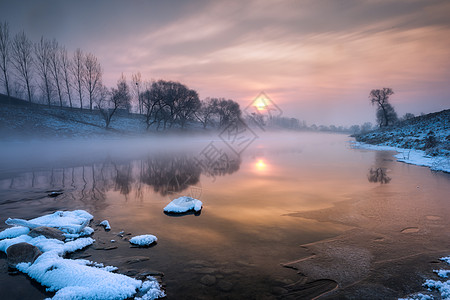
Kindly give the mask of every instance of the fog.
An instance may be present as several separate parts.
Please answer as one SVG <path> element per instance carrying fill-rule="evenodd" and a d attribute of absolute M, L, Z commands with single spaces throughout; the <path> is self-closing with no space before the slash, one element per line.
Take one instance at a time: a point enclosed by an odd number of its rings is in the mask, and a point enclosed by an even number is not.
<path fill-rule="evenodd" d="M 217 151 L 226 154 L 230 157 L 253 156 L 258 155 L 261 151 L 277 152 L 297 148 L 298 144 L 309 145 L 313 147 L 323 134 L 319 133 L 253 132 L 254 136 L 239 138 L 223 135 L 219 132 L 211 132 L 207 134 L 172 134 L 135 137 L 109 138 L 102 138 L 58 139 L 54 138 L 27 140 L 6 140 L 0 141 L 0 177 L 8 177 L 14 173 L 29 170 L 34 170 L 64 167 L 71 167 L 109 160 L 121 162 L 152 157 L 165 157 L 187 155 L 199 158 L 203 154 L 213 155 L 204 151 L 212 151 L 211 146 Z"/>

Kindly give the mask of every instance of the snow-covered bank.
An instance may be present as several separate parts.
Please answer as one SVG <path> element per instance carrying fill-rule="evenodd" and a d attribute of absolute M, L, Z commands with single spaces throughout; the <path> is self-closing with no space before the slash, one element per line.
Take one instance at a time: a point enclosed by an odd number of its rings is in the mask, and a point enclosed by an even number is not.
<path fill-rule="evenodd" d="M 378 145 L 373 145 L 360 142 L 351 142 L 352 148 L 365 149 L 369 150 L 392 151 L 398 152 L 399 153 L 393 156 L 399 161 L 420 166 L 425 166 L 430 168 L 435 171 L 441 171 L 445 172 L 450 173 L 450 156 L 432 156 L 428 155 L 425 151 L 421 150 L 400 148 L 399 147 Z"/>
<path fill-rule="evenodd" d="M 30 220 L 8 219 L 6 223 L 15 226 L 0 232 L 0 250 L 9 254 L 8 248 L 12 246 L 25 243 L 36 247 L 42 252 L 34 261 L 18 263 L 15 267 L 47 288 L 47 291 L 56 292 L 53 299 L 126 299 L 132 297 L 136 299 L 156 299 L 166 296 L 155 278 L 150 276 L 143 281 L 120 274 L 113 273 L 117 268 L 82 259 L 70 259 L 64 258 L 65 254 L 74 252 L 89 246 L 94 243 L 94 238 L 81 236 L 93 234 L 93 230 L 86 226 L 94 217 L 82 209 L 75 211 L 60 211 Z M 56 228 L 62 231 L 66 237 L 65 241 L 58 240 L 41 235 L 34 237 L 27 232 L 41 226 Z"/>
<path fill-rule="evenodd" d="M 406 298 L 402 298 L 398 300 L 431 300 L 436 299 L 433 294 L 428 294 L 428 292 L 437 292 L 439 296 L 437 299 L 450 300 L 450 279 L 447 278 L 450 276 L 450 270 L 442 269 L 438 270 L 434 270 L 434 271 L 440 279 L 439 280 L 427 279 L 423 285 L 425 287 L 429 290 L 425 293 L 417 293 L 410 295 Z M 445 262 L 450 265 L 450 256 L 446 257 L 439 259 Z"/>
<path fill-rule="evenodd" d="M 384 127 L 377 130 L 353 135 L 358 143 L 354 143 L 356 147 L 374 150 L 387 150 L 400 152 L 396 156 L 397 160 L 406 163 L 429 167 L 433 170 L 450 172 L 450 109 L 417 117 L 400 122 L 394 126 Z"/>

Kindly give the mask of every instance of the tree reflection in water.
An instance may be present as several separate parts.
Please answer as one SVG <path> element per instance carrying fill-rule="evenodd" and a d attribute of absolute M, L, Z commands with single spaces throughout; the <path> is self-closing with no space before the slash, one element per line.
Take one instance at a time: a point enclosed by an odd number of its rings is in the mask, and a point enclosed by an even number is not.
<path fill-rule="evenodd" d="M 16 174 L 12 177 L 0 179 L 0 189 L 20 191 L 24 192 L 40 190 L 44 191 L 55 190 L 65 191 L 61 197 L 68 198 L 74 201 L 81 201 L 88 206 L 101 207 L 105 205 L 106 193 L 112 190 L 128 197 L 131 192 L 135 192 L 136 199 L 143 199 L 145 186 L 152 187 L 154 191 L 164 196 L 172 195 L 186 191 L 189 187 L 193 198 L 202 191 L 194 188 L 200 184 L 200 177 L 203 173 L 206 177 L 224 176 L 238 171 L 241 163 L 240 158 L 233 155 L 227 156 L 229 159 L 219 161 L 213 165 L 206 166 L 199 164 L 197 156 L 184 154 L 173 155 L 161 154 L 154 154 L 142 160 L 118 162 L 109 158 L 99 163 L 85 164 L 78 166 L 62 167 Z"/>
<path fill-rule="evenodd" d="M 387 171 L 393 161 L 391 154 L 387 152 L 383 151 L 376 151 L 375 156 L 374 167 L 370 168 L 367 174 L 367 177 L 369 182 L 385 184 L 389 183 L 392 178 L 387 175 Z"/>
<path fill-rule="evenodd" d="M 368 173 L 367 175 L 369 182 L 373 182 L 376 183 L 378 182 L 382 184 L 386 184 L 390 182 L 392 180 L 391 179 L 387 174 L 387 173 L 386 169 L 382 168 L 371 168 Z"/>

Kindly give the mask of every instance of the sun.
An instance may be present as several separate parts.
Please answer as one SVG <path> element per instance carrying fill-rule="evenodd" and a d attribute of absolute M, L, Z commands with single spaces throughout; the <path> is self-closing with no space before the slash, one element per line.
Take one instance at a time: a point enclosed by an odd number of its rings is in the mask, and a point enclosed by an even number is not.
<path fill-rule="evenodd" d="M 266 99 L 259 98 L 254 102 L 254 106 L 255 106 L 257 110 L 266 110 L 267 108 L 267 104 L 265 100 Z"/>
<path fill-rule="evenodd" d="M 266 163 L 261 159 L 260 159 L 256 162 L 255 166 L 257 171 L 264 171 L 267 167 Z"/>

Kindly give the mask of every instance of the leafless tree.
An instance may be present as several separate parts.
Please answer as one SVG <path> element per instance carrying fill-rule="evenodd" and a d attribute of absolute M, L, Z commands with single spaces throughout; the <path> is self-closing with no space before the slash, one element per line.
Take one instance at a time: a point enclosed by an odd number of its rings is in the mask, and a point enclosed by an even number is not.
<path fill-rule="evenodd" d="M 137 73 L 132 75 L 131 85 L 134 96 L 137 98 L 138 109 L 138 113 L 141 114 L 143 113 L 143 105 L 142 101 L 141 92 L 140 93 L 142 86 L 141 73 L 139 72 Z"/>
<path fill-rule="evenodd" d="M 148 86 L 141 96 L 144 110 L 145 120 L 147 127 L 147 131 L 151 125 L 155 124 L 160 122 L 160 113 L 163 106 L 164 96 L 160 91 L 160 89 L 156 88 L 157 84 L 158 83 L 154 82 L 149 86 Z"/>
<path fill-rule="evenodd" d="M 71 69 L 74 81 L 75 88 L 78 94 L 80 103 L 80 109 L 83 109 L 83 100 L 82 96 L 83 92 L 83 82 L 85 70 L 84 60 L 84 56 L 82 50 L 78 48 L 74 53 L 72 64 L 72 68 Z"/>
<path fill-rule="evenodd" d="M 183 129 L 188 121 L 194 119 L 194 113 L 202 106 L 199 99 L 198 94 L 195 90 L 185 88 L 187 89 L 181 89 L 180 97 L 176 103 L 176 107 L 175 111 L 176 115 L 176 119 L 182 127 Z"/>
<path fill-rule="evenodd" d="M 213 122 L 213 118 L 217 111 L 218 102 L 218 98 L 209 98 L 209 97 L 204 100 L 201 101 L 201 105 L 200 107 L 195 113 L 196 118 L 200 121 L 203 126 L 203 128 L 205 128 L 210 124 Z"/>
<path fill-rule="evenodd" d="M 61 88 L 63 76 L 61 74 L 62 69 L 61 67 L 61 63 L 60 48 L 57 41 L 53 39 L 50 45 L 50 71 L 54 81 L 58 95 L 59 100 L 61 108 L 63 106 L 62 93 L 62 86 Z"/>
<path fill-rule="evenodd" d="M 393 108 L 389 102 L 389 97 L 394 94 L 392 88 L 385 88 L 381 89 L 375 89 L 370 92 L 369 96 L 370 102 L 371 100 L 372 105 L 378 105 L 377 118 L 379 121 L 381 119 L 380 126 L 389 126 L 389 123 L 395 121 L 393 118 L 395 112 Z M 395 118 L 396 120 L 396 113 Z"/>
<path fill-rule="evenodd" d="M 85 69 L 83 82 L 85 86 L 88 93 L 89 99 L 89 107 L 92 111 L 92 105 L 94 100 L 95 94 L 98 90 L 101 83 L 102 74 L 102 70 L 97 58 L 92 54 L 88 53 L 84 60 L 84 69 Z"/>
<path fill-rule="evenodd" d="M 221 128 L 225 127 L 229 124 L 235 122 L 240 119 L 242 114 L 239 104 L 231 99 L 227 100 L 223 98 L 218 100 L 217 109 L 217 113 L 219 120 L 219 127 Z"/>
<path fill-rule="evenodd" d="M 27 92 L 28 96 L 28 100 L 31 104 L 32 100 L 32 87 L 31 85 L 33 60 L 33 44 L 27 37 L 23 31 L 15 35 L 12 44 L 12 63 L 16 70 L 18 71 L 20 79 L 22 80 L 25 85 Z"/>
<path fill-rule="evenodd" d="M 117 83 L 117 88 L 112 88 L 110 92 L 108 90 L 105 86 L 101 85 L 99 87 L 99 96 L 97 102 L 98 107 L 101 114 L 105 121 L 105 127 L 108 128 L 110 124 L 112 117 L 118 109 L 129 109 L 131 97 L 130 90 L 123 73 Z"/>
<path fill-rule="evenodd" d="M 41 37 L 40 42 L 35 44 L 35 48 L 36 62 L 37 70 L 42 80 L 43 87 L 47 100 L 48 105 L 51 106 L 51 86 L 50 75 L 51 77 L 50 55 L 51 46 L 50 41 Z"/>
<path fill-rule="evenodd" d="M 71 92 L 71 82 L 72 78 L 71 73 L 72 65 L 71 61 L 68 57 L 68 55 L 67 51 L 64 47 L 60 47 L 59 50 L 60 64 L 62 80 L 63 80 L 68 98 L 70 107 L 72 108 L 73 107 L 72 103 Z"/>
<path fill-rule="evenodd" d="M 3 79 L 7 95 L 10 97 L 9 75 L 8 73 L 10 61 L 11 57 L 10 58 L 11 52 L 11 41 L 9 33 L 9 25 L 5 22 L 0 24 L 0 68 L 3 74 Z"/>

